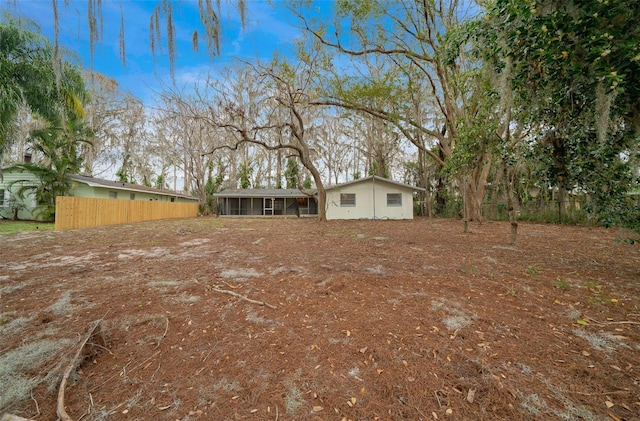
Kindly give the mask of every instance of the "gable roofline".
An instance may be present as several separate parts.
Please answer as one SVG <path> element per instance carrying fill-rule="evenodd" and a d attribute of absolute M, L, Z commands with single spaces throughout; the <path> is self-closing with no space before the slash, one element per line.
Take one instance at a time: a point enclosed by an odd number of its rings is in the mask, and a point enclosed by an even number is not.
<path fill-rule="evenodd" d="M 394 181 L 383 177 L 373 175 L 367 177 L 339 184 L 334 185 L 326 188 L 327 191 L 341 188 L 347 186 L 365 182 L 370 181 L 379 181 L 397 186 L 402 188 L 409 189 L 415 191 L 426 191 L 426 189 L 424 188 L 410 185 Z"/>
<path fill-rule="evenodd" d="M 129 183 L 125 183 L 117 181 L 113 181 L 80 175 L 68 175 L 67 177 L 71 180 L 85 184 L 91 187 L 101 187 L 115 190 L 156 194 L 171 197 L 179 197 L 192 200 L 198 200 L 198 198 L 190 195 L 169 190 L 163 190 Z"/>

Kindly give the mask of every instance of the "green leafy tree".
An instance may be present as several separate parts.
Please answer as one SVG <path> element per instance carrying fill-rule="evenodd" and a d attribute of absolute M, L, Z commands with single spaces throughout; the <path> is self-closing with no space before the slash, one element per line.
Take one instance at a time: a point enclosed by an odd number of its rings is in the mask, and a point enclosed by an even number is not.
<path fill-rule="evenodd" d="M 117 178 L 117 182 L 118 181 L 122 183 L 129 183 L 129 177 L 124 167 L 122 167 L 118 169 L 115 174 Z"/>
<path fill-rule="evenodd" d="M 251 187 L 251 176 L 253 172 L 253 168 L 247 163 L 242 163 L 239 168 L 238 172 L 238 176 L 240 183 L 240 187 L 243 189 L 247 189 Z"/>
<path fill-rule="evenodd" d="M 35 186 L 24 186 L 17 192 L 24 198 L 27 193 L 32 193 L 38 205 L 35 211 L 36 218 L 43 220 L 53 220 L 55 216 L 55 207 L 56 197 L 67 195 L 71 187 L 71 182 L 67 176 L 71 174 L 77 174 L 81 168 L 82 162 L 80 151 L 81 145 L 90 144 L 89 140 L 92 134 L 82 120 L 71 120 L 62 127 L 51 127 L 33 132 L 34 143 L 32 147 L 34 151 L 40 158 L 39 163 L 24 163 L 16 167 L 36 175 L 40 182 Z"/>
<path fill-rule="evenodd" d="M 303 183 L 303 188 L 307 189 L 311 189 L 312 185 L 312 181 L 310 175 L 307 173 L 306 172 L 305 177 Z"/>
<path fill-rule="evenodd" d="M 35 30 L 24 27 L 9 15 L 5 14 L 0 24 L 0 160 L 5 151 L 11 146 L 18 111 L 25 106 L 33 113 L 50 124 L 61 126 L 63 121 L 80 119 L 84 116 L 83 102 L 87 99 L 83 76 L 76 67 L 66 61 L 54 60 L 54 51 L 50 43 Z"/>
<path fill-rule="evenodd" d="M 165 183 L 165 178 L 164 174 L 159 174 L 156 178 L 154 188 L 161 189 L 162 189 L 166 188 Z"/>
<path fill-rule="evenodd" d="M 288 158 L 287 160 L 285 173 L 286 185 L 286 189 L 293 189 L 298 188 L 299 182 L 299 176 L 300 170 L 298 162 L 293 158 Z"/>
<path fill-rule="evenodd" d="M 594 219 L 606 224 L 630 222 L 634 217 L 634 207 L 630 205 L 626 193 L 638 185 L 632 164 L 639 151 L 640 102 L 640 10 L 634 0 L 539 1 L 497 0 L 490 4 L 485 17 L 478 22 L 487 60 L 498 71 L 504 71 L 506 62 L 512 64 L 511 86 L 514 97 L 514 118 L 529 129 L 534 148 L 547 164 L 547 176 L 553 180 L 561 199 L 567 190 L 580 191 L 588 194 L 590 201 L 587 208 Z"/>
<path fill-rule="evenodd" d="M 337 107 L 366 114 L 384 123 L 399 138 L 403 137 L 441 168 L 446 167 L 459 141 L 459 119 L 466 110 L 462 107 L 468 95 L 466 82 L 467 71 L 477 64 L 467 60 L 467 54 L 460 54 L 466 47 L 466 40 L 457 30 L 466 18 L 468 2 L 449 1 L 377 0 L 355 1 L 336 1 L 333 22 L 315 20 L 302 14 L 304 2 L 298 2 L 292 12 L 297 14 L 310 38 L 332 54 L 348 56 L 358 70 L 353 72 L 334 69 L 333 60 L 327 70 L 330 75 L 322 84 L 321 98 L 311 104 Z M 443 174 L 434 185 L 438 211 L 444 210 L 447 197 L 455 197 L 464 190 L 469 198 L 464 204 L 470 219 L 482 220 L 480 204 L 485 193 L 486 177 L 491 164 L 490 156 L 482 156 L 476 162 L 483 167 L 469 169 L 469 176 L 447 179 Z M 384 153 L 374 159 L 379 164 L 370 166 L 371 173 L 386 174 Z"/>

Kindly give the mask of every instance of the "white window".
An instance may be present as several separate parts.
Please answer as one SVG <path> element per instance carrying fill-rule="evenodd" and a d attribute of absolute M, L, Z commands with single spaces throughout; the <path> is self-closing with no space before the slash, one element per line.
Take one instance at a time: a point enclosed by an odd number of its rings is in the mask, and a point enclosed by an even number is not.
<path fill-rule="evenodd" d="M 5 191 L 4 189 L 0 189 L 0 207 L 4 207 L 5 205 L 6 200 L 5 199 Z"/>
<path fill-rule="evenodd" d="M 402 206 L 402 194 L 400 193 L 387 193 L 387 206 L 390 207 L 395 207 Z"/>
<path fill-rule="evenodd" d="M 109 198 L 113 199 L 117 199 L 118 194 L 116 193 L 118 192 L 113 191 L 109 191 Z"/>
<path fill-rule="evenodd" d="M 130 193 L 130 200 L 135 200 L 135 193 Z"/>
<path fill-rule="evenodd" d="M 341 193 L 340 196 L 340 206 L 345 207 L 352 206 L 356 206 L 356 194 L 354 193 Z"/>

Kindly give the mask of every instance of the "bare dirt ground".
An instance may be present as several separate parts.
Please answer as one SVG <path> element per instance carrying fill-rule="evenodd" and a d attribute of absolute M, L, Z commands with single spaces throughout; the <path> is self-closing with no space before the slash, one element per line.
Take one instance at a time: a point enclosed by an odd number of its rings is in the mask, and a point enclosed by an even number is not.
<path fill-rule="evenodd" d="M 62 377 L 93 321 L 102 320 L 66 385 L 65 408 L 74 420 L 497 420 L 501 419 L 638 420 L 640 412 L 640 245 L 624 243 L 627 233 L 599 228 L 522 224 L 517 246 L 508 246 L 509 228 L 506 223 L 471 224 L 471 233 L 463 234 L 460 220 L 419 219 L 412 221 L 336 221 L 321 223 L 311 219 L 245 219 L 203 218 L 69 231 L 36 231 L 0 238 L 0 411 L 40 420 L 56 420 L 56 399 Z M 225 292 L 230 291 L 259 303 L 250 302 Z"/>

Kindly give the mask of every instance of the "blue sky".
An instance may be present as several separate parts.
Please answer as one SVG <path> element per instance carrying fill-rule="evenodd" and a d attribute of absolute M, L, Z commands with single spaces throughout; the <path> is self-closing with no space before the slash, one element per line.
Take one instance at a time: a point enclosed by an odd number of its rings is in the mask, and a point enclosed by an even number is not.
<path fill-rule="evenodd" d="M 180 85 L 208 71 L 214 73 L 237 58 L 249 61 L 261 60 L 268 61 L 276 50 L 284 56 L 292 53 L 292 42 L 300 35 L 300 30 L 295 27 L 297 21 L 281 6 L 275 6 L 264 0 L 247 0 L 246 26 L 243 32 L 235 0 L 221 2 L 222 39 L 221 44 L 221 55 L 212 59 L 206 52 L 206 42 L 202 36 L 204 29 L 200 22 L 197 0 L 184 0 L 175 3 L 176 52 L 175 73 L 176 84 Z M 149 38 L 149 21 L 154 7 L 159 4 L 160 0 L 103 0 L 103 39 L 96 44 L 93 69 L 118 81 L 121 87 L 148 103 L 162 83 L 170 83 L 169 66 L 166 50 L 166 44 L 163 39 L 163 54 L 157 55 L 155 63 L 151 52 Z M 60 44 L 77 54 L 84 68 L 90 68 L 89 37 L 87 14 L 87 0 L 71 0 L 67 7 L 64 0 L 59 0 Z M 3 2 L 0 9 L 9 11 L 12 15 L 28 17 L 38 24 L 43 35 L 53 40 L 53 12 L 50 0 L 17 0 L 15 9 L 12 2 Z M 123 66 L 119 57 L 118 38 L 120 27 L 121 8 L 125 18 L 126 66 Z M 195 53 L 191 46 L 191 34 L 195 28 L 200 32 L 200 53 Z M 320 5 L 327 6 L 331 2 L 325 1 Z M 163 26 L 163 38 L 166 34 Z"/>

